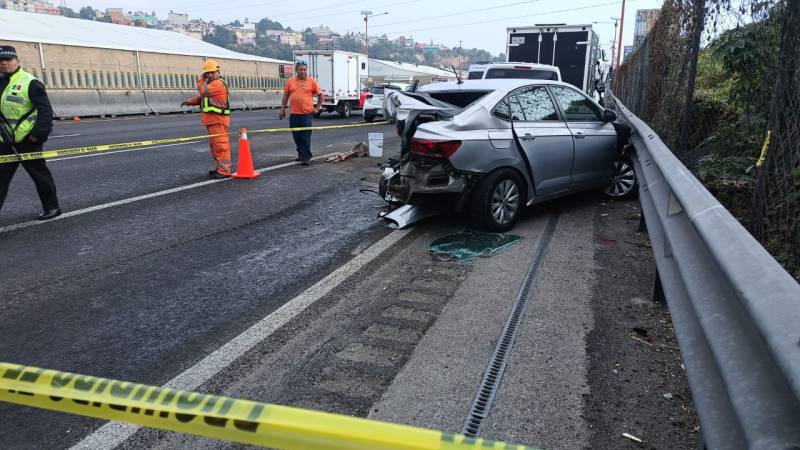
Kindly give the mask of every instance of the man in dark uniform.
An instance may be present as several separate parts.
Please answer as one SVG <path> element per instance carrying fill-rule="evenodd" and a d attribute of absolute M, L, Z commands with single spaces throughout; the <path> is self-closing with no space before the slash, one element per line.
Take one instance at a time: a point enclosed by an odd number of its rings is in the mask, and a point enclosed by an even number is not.
<path fill-rule="evenodd" d="M 15 48 L 10 46 L 0 46 L 0 128 L 0 155 L 14 155 L 42 151 L 43 146 L 52 130 L 53 112 L 44 85 L 30 74 L 21 69 Z M 22 160 L 22 165 L 34 181 L 44 212 L 37 218 L 44 221 L 61 215 L 54 179 L 44 159 Z M 20 161 L 0 163 L 0 209 L 2 209 L 12 179 L 20 163 Z"/>

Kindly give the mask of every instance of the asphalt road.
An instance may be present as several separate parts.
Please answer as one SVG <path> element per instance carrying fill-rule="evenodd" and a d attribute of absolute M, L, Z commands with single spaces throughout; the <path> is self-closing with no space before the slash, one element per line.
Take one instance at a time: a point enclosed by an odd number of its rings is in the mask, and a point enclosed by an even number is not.
<path fill-rule="evenodd" d="M 375 217 L 385 203 L 368 191 L 381 173 L 374 158 L 358 158 L 335 164 L 318 161 L 307 168 L 291 163 L 295 155 L 289 134 L 251 134 L 256 168 L 271 168 L 258 179 L 206 183 L 210 160 L 205 142 L 50 161 L 64 209 L 76 214 L 50 222 L 10 229 L 36 215 L 39 201 L 25 172 L 19 171 L 0 216 L 0 360 L 156 385 L 189 386 L 194 390 L 459 432 L 523 279 L 541 245 L 543 254 L 511 357 L 480 437 L 507 440 L 544 448 L 630 448 L 620 432 L 633 433 L 655 448 L 689 448 L 692 442 L 691 409 L 666 404 L 655 383 L 691 404 L 678 357 L 654 358 L 629 336 L 630 328 L 643 325 L 673 348 L 664 306 L 646 306 L 652 325 L 640 323 L 630 305 L 644 305 L 652 285 L 652 264 L 642 236 L 625 216 L 637 212 L 636 201 L 610 203 L 592 192 L 530 208 L 513 231 L 523 239 L 497 255 L 464 263 L 431 256 L 428 243 L 466 228 L 462 217 L 448 215 L 428 220 L 409 231 L 391 232 Z M 0 440 L 5 448 L 165 448 L 240 448 L 231 444 L 0 403 Z M 57 124 L 49 149 L 203 134 L 196 115 L 114 119 Z M 389 125 L 314 132 L 314 155 L 347 150 L 372 131 L 384 131 L 387 153 L 397 151 L 398 141 Z M 234 126 L 252 129 L 280 127 L 275 111 L 235 112 Z M 615 407 L 613 419 L 602 412 L 606 406 L 628 397 L 648 406 L 645 420 L 636 408 Z M 333 117 L 316 120 L 317 125 L 361 123 L 360 116 L 345 120 Z M 238 343 L 254 329 L 268 329 L 244 347 Z M 620 362 L 636 367 L 621 380 L 616 377 Z M 212 371 L 205 363 L 209 358 L 228 361 Z M 551 240 L 542 239 L 550 222 L 554 224 Z M 628 315 L 617 314 L 624 304 Z"/>

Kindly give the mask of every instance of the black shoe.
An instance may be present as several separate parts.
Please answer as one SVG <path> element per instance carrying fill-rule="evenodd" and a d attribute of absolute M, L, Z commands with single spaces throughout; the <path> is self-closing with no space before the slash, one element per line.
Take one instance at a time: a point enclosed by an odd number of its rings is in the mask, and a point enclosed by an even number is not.
<path fill-rule="evenodd" d="M 60 208 L 54 208 L 56 209 L 52 209 L 44 210 L 43 213 L 38 216 L 37 219 L 38 220 L 42 221 L 49 220 L 61 215 L 62 213 Z"/>
<path fill-rule="evenodd" d="M 210 177 L 213 179 L 222 179 L 229 178 L 232 176 L 229 174 L 222 174 L 216 171 L 212 171 L 214 172 L 210 172 Z"/>
<path fill-rule="evenodd" d="M 300 157 L 296 157 L 294 161 L 297 162 L 301 162 L 304 160 Z"/>
<path fill-rule="evenodd" d="M 309 166 L 311 163 L 311 161 L 309 160 L 301 160 L 301 165 L 304 166 Z"/>
<path fill-rule="evenodd" d="M 218 173 L 216 169 L 213 169 L 208 171 L 209 176 L 212 176 Z"/>

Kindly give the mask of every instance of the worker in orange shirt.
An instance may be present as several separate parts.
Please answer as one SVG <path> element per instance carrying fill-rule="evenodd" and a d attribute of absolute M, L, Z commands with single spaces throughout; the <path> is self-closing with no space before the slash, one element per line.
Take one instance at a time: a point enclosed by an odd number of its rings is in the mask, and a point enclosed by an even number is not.
<path fill-rule="evenodd" d="M 220 74 L 220 65 L 214 60 L 208 59 L 203 66 L 203 73 L 196 83 L 199 95 L 183 102 L 182 105 L 201 105 L 201 124 L 207 127 L 209 135 L 209 144 L 212 157 L 215 163 L 215 169 L 209 171 L 210 176 L 217 179 L 231 177 L 231 161 L 229 136 L 230 120 L 230 110 L 229 91 L 226 83 Z"/>
<path fill-rule="evenodd" d="M 295 76 L 286 81 L 279 114 L 279 119 L 284 120 L 287 104 L 290 103 L 290 128 L 303 128 L 312 127 L 312 117 L 320 112 L 323 101 L 323 92 L 316 80 L 308 75 L 308 64 L 304 61 L 296 61 L 295 66 Z M 312 157 L 311 150 L 311 130 L 292 131 L 298 154 L 296 161 L 300 161 L 302 165 L 308 166 Z M 318 98 L 316 106 L 313 100 L 314 95 Z"/>

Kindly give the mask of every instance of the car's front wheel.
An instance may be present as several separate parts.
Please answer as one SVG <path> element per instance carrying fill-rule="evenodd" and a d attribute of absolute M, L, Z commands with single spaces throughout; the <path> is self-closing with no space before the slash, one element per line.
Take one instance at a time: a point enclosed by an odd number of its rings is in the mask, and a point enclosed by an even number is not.
<path fill-rule="evenodd" d="M 638 184 L 636 175 L 631 161 L 625 157 L 614 161 L 614 172 L 610 182 L 603 189 L 604 194 L 609 198 L 618 199 L 627 199 L 635 197 L 638 193 Z"/>
<path fill-rule="evenodd" d="M 510 230 L 518 219 L 526 200 L 526 189 L 522 177 L 512 169 L 505 168 L 494 171 L 483 178 L 478 184 L 472 194 L 470 209 L 470 214 L 476 226 L 487 231 L 502 232 Z"/>

